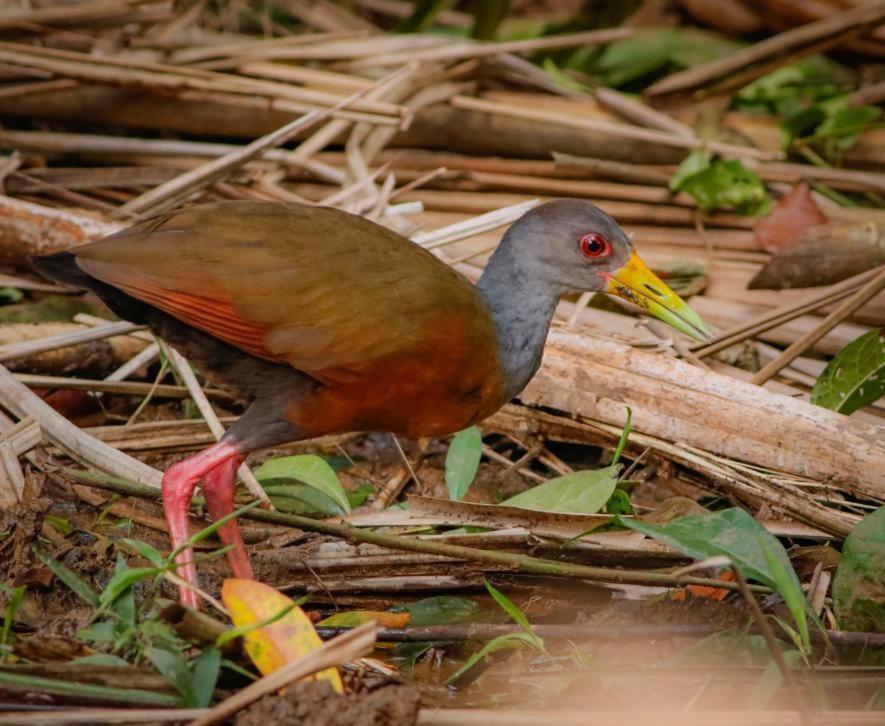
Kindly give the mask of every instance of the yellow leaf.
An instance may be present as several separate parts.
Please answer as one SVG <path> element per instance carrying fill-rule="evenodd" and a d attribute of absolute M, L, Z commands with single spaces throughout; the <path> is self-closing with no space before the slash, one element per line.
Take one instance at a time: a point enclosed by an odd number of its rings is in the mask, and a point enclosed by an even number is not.
<path fill-rule="evenodd" d="M 320 647 L 322 642 L 309 619 L 300 607 L 294 606 L 291 599 L 270 586 L 249 579 L 226 579 L 222 585 L 221 597 L 235 627 L 244 627 L 268 620 L 288 608 L 293 608 L 282 617 L 269 624 L 247 632 L 243 636 L 245 650 L 262 674 L 266 675 Z M 319 672 L 305 680 L 328 680 L 337 693 L 343 693 L 343 684 L 337 669 L 333 667 Z"/>
<path fill-rule="evenodd" d="M 355 627 L 374 620 L 378 626 L 388 628 L 405 628 L 410 620 L 410 612 L 364 611 L 351 611 L 349 612 L 337 613 L 317 623 L 317 625 L 332 627 Z"/>

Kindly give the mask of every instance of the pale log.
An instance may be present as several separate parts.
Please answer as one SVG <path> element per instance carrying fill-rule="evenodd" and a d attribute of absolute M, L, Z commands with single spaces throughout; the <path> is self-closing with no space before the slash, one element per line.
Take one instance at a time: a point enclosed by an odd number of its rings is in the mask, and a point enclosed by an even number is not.
<path fill-rule="evenodd" d="M 834 485 L 846 491 L 885 501 L 885 428 L 850 419 L 846 416 L 659 354 L 555 328 L 550 333 L 542 367 L 520 398 L 529 405 L 543 406 L 619 426 L 624 425 L 627 405 L 633 409 L 632 424 L 635 431 L 706 450 L 712 453 Z"/>

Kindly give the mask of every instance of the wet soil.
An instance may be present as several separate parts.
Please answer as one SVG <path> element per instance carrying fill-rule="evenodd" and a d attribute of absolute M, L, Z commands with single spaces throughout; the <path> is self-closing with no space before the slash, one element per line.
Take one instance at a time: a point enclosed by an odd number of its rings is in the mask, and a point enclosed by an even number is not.
<path fill-rule="evenodd" d="M 389 685 L 367 693 L 341 695 L 335 694 L 327 682 L 301 682 L 287 689 L 283 695 L 267 695 L 239 714 L 234 722 L 236 726 L 267 726 L 271 724 L 298 724 L 302 726 L 408 726 L 417 722 L 420 695 L 417 689 L 407 686 Z"/>

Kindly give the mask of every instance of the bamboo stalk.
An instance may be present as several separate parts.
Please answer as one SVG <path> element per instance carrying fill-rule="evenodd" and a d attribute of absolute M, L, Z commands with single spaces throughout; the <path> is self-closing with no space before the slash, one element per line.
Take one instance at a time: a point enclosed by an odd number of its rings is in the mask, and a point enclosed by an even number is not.
<path fill-rule="evenodd" d="M 869 271 L 855 276 L 830 287 L 821 292 L 813 293 L 797 303 L 788 303 L 769 311 L 720 333 L 710 343 L 693 346 L 694 353 L 701 358 L 717 353 L 743 340 L 751 338 L 791 320 L 842 299 L 851 294 L 871 278 L 876 272 Z"/>
<path fill-rule="evenodd" d="M 765 366 L 753 376 L 752 383 L 760 385 L 778 373 L 783 368 L 813 345 L 839 324 L 849 318 L 853 312 L 870 300 L 885 288 L 885 266 L 881 266 L 876 275 L 853 295 L 844 301 L 823 320 L 817 328 L 811 331 L 793 343 L 780 355 Z"/>
<path fill-rule="evenodd" d="M 616 137 L 686 149 L 708 148 L 724 156 L 765 160 L 776 160 L 784 158 L 784 154 L 780 152 L 760 150 L 752 147 L 714 141 L 705 142 L 699 138 L 599 119 L 558 113 L 466 96 L 455 96 L 450 103 L 457 108 L 554 124 L 573 128 L 604 132 Z"/>
<path fill-rule="evenodd" d="M 380 66 L 395 65 L 417 61 L 448 61 L 491 56 L 509 53 L 518 53 L 581 46 L 586 47 L 611 42 L 632 36 L 632 30 L 628 28 L 615 28 L 569 34 L 555 35 L 531 39 L 505 42 L 496 42 L 446 43 L 443 47 L 374 55 L 351 61 L 350 66 L 354 68 L 368 68 Z"/>

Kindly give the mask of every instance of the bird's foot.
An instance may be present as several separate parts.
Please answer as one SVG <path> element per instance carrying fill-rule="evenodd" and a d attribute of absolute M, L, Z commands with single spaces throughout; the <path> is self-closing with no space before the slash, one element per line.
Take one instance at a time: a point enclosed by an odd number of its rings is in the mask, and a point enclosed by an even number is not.
<path fill-rule="evenodd" d="M 236 472 L 242 460 L 241 455 L 226 461 L 205 475 L 202 482 L 202 489 L 208 510 L 215 522 L 234 512 L 234 499 Z M 232 548 L 226 554 L 235 578 L 254 579 L 252 567 L 236 522 L 232 518 L 218 529 L 218 534 L 224 544 Z"/>
<path fill-rule="evenodd" d="M 167 524 L 173 549 L 177 549 L 186 543 L 189 537 L 188 524 L 188 511 L 191 497 L 198 482 L 208 476 L 211 481 L 220 482 L 222 477 L 213 476 L 215 470 L 221 468 L 225 474 L 229 469 L 230 504 L 232 509 L 233 476 L 243 455 L 233 446 L 226 442 L 220 442 L 201 452 L 172 465 L 165 472 L 162 483 L 162 494 Z M 197 578 L 192 549 L 187 548 L 176 555 L 177 574 L 193 587 L 197 587 Z M 198 609 L 200 600 L 193 589 L 183 586 L 179 588 L 181 604 Z M 220 483 L 216 483 L 210 487 L 215 493 L 223 488 Z M 235 522 L 229 522 L 231 526 L 236 529 Z"/>

